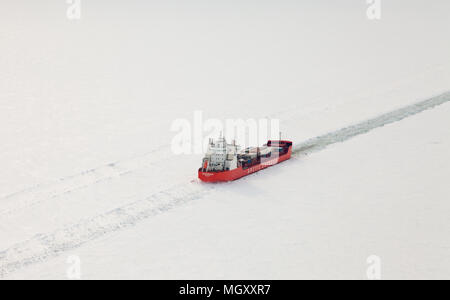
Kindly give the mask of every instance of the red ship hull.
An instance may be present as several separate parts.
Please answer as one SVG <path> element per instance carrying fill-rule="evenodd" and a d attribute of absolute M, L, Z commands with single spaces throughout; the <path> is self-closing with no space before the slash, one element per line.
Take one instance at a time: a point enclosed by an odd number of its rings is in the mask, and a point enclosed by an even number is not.
<path fill-rule="evenodd" d="M 199 179 L 205 182 L 224 182 L 233 181 L 246 176 L 267 168 L 285 161 L 290 159 L 292 154 L 292 145 L 290 145 L 287 153 L 280 155 L 277 157 L 270 157 L 261 161 L 261 163 L 255 165 L 245 169 L 241 166 L 235 169 L 227 171 L 215 172 L 203 172 L 201 167 L 199 170 L 198 175 Z"/>

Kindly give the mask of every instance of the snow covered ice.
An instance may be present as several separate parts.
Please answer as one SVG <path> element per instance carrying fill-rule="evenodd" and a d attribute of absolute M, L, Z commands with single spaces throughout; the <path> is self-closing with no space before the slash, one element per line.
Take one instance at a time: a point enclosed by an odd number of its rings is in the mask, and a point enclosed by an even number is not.
<path fill-rule="evenodd" d="M 80 20 L 67 20 L 67 2 L 6 0 L 0 4 L 0 198 L 0 279 L 66 279 L 69 257 L 79 257 L 82 279 L 367 279 L 367 258 L 376 254 L 381 260 L 382 279 L 450 279 L 450 209 L 448 179 L 450 175 L 450 55 L 449 1 L 383 1 L 381 20 L 368 20 L 366 1 L 238 1 L 132 1 L 127 3 L 107 0 L 83 1 Z M 206 118 L 278 118 L 285 137 L 291 138 L 300 150 L 292 160 L 232 183 L 209 185 L 195 179 L 202 155 L 175 155 L 171 153 L 171 123 L 178 118 L 190 119 L 200 109 Z M 435 107 L 412 106 L 439 98 Z M 357 127 L 368 122 L 370 130 Z"/>

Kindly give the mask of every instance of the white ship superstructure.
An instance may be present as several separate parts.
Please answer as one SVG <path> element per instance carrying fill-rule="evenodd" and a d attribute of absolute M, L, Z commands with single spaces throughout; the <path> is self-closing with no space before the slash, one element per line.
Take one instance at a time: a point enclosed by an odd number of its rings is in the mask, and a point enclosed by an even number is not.
<path fill-rule="evenodd" d="M 212 139 L 210 139 L 207 152 L 203 160 L 203 164 L 205 171 L 209 172 L 220 171 L 226 171 L 236 169 L 238 166 L 238 159 L 237 154 L 239 150 L 239 146 L 236 145 L 235 141 L 231 144 L 227 144 L 226 140 L 223 136 L 215 141 Z"/>

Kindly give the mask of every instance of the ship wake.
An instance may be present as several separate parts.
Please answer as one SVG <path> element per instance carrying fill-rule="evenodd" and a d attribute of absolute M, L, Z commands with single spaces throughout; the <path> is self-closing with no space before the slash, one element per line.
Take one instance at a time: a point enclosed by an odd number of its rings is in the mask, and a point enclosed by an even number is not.
<path fill-rule="evenodd" d="M 333 144 L 344 142 L 356 136 L 367 133 L 372 130 L 397 122 L 425 111 L 436 107 L 450 101 L 450 92 L 447 92 L 438 96 L 389 112 L 368 120 L 331 132 L 325 134 L 294 145 L 293 153 L 297 155 L 313 153 L 321 150 Z"/>
<path fill-rule="evenodd" d="M 147 197 L 86 219 L 82 219 L 77 222 L 49 233 L 37 235 L 20 243 L 14 245 L 0 252 L 0 278 L 27 266 L 44 261 L 85 244 L 108 234 L 136 225 L 141 221 L 165 212 L 186 203 L 200 199 L 222 187 L 226 188 L 226 185 L 213 185 L 203 184 L 196 180 L 184 184 L 166 188 Z M 438 96 L 390 112 L 357 124 L 340 129 L 296 144 L 293 151 L 297 155 L 303 155 L 319 151 L 333 144 L 343 142 L 356 136 L 401 120 L 446 103 L 450 101 L 450 91 Z M 99 169 L 92 170 L 91 174 L 99 173 L 103 169 L 108 170 L 99 177 L 90 178 L 77 188 L 81 188 L 87 184 L 91 184 L 97 181 L 119 176 L 128 170 L 117 170 L 121 164 L 105 166 Z M 49 190 L 42 195 L 54 195 L 55 191 L 52 184 Z M 133 163 L 129 171 L 139 167 L 140 163 Z M 58 193 L 64 193 L 64 188 L 60 188 L 57 183 Z M 16 196 L 29 193 L 31 191 L 22 191 Z M 72 180 L 67 178 L 61 182 Z M 70 189 L 75 188 L 71 184 Z"/>

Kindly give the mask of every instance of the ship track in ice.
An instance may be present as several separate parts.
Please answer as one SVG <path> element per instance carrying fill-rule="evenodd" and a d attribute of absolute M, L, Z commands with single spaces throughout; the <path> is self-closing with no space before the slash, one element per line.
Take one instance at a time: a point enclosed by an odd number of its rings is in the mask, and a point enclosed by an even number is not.
<path fill-rule="evenodd" d="M 371 119 L 322 135 L 294 145 L 293 154 L 299 155 L 312 153 L 323 149 L 330 145 L 346 141 L 354 137 L 368 132 L 374 129 L 382 127 L 402 120 L 409 117 L 443 104 L 450 101 L 450 92 L 445 93 L 440 95 L 402 108 L 383 114 Z"/>
<path fill-rule="evenodd" d="M 184 203 L 202 198 L 206 194 L 213 191 L 216 187 L 199 184 L 195 181 L 184 185 L 175 187 L 154 194 L 144 199 L 117 208 L 89 219 L 85 219 L 50 233 L 37 235 L 30 239 L 14 245 L 0 252 L 0 279 L 8 274 L 35 263 L 39 263 L 73 249 L 105 235 L 122 229 L 131 227 L 143 220 L 171 209 Z M 293 152 L 299 155 L 319 151 L 334 143 L 343 142 L 355 136 L 366 133 L 372 130 L 401 120 L 450 101 L 450 92 L 437 96 L 393 111 L 351 126 L 346 127 L 317 137 L 295 145 Z"/>

